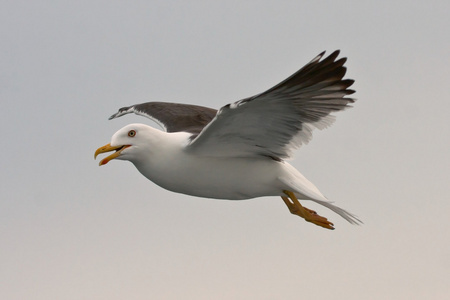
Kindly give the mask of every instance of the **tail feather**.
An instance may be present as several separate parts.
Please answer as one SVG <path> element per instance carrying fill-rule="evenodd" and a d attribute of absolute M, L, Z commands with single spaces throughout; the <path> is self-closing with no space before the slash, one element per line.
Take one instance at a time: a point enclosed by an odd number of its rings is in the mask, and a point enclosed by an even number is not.
<path fill-rule="evenodd" d="M 333 211 L 349 222 L 349 223 L 357 225 L 363 224 L 363 223 L 358 217 L 351 213 L 331 203 L 326 201 L 316 200 L 311 200 L 326 207 Z"/>
<path fill-rule="evenodd" d="M 333 211 L 352 224 L 356 224 L 358 225 L 363 223 L 358 217 L 351 213 L 335 205 L 324 196 L 318 189 L 314 184 L 307 179 L 297 170 L 291 165 L 287 163 L 283 163 L 283 168 L 286 173 L 282 176 L 279 177 L 279 180 L 285 184 L 288 190 L 293 191 L 300 200 L 310 200 L 315 202 L 328 208 Z"/>

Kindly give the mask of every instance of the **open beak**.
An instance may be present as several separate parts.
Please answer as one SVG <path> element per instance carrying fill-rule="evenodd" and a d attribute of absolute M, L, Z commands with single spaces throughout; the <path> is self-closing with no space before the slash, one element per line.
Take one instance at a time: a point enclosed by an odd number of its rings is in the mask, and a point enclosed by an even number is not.
<path fill-rule="evenodd" d="M 94 159 L 101 153 L 104 153 L 112 151 L 116 151 L 116 152 L 108 156 L 100 161 L 99 166 L 101 166 L 107 164 L 109 161 L 114 159 L 118 157 L 125 148 L 130 147 L 130 145 L 112 146 L 109 144 L 106 145 L 101 147 L 96 150 L 95 154 Z"/>

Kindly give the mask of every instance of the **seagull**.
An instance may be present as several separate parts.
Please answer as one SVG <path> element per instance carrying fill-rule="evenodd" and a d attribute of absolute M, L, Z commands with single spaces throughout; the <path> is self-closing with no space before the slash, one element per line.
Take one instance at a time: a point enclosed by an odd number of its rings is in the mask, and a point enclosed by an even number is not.
<path fill-rule="evenodd" d="M 325 57 L 325 50 L 298 71 L 280 83 L 262 93 L 224 106 L 218 110 L 201 106 L 185 104 L 160 102 L 149 102 L 121 108 L 108 119 L 113 119 L 132 113 L 149 118 L 159 125 L 164 131 L 142 124 L 130 124 L 117 131 L 112 137 L 110 143 L 96 150 L 95 159 L 99 154 L 116 151 L 100 161 L 100 167 L 113 159 L 127 160 L 134 164 L 140 173 L 159 186 L 170 191 L 200 197 L 216 199 L 241 200 L 267 196 L 280 196 L 292 214 L 299 216 L 309 222 L 328 229 L 334 229 L 334 225 L 326 218 L 303 206 L 299 200 L 310 200 L 330 209 L 352 224 L 362 223 L 356 216 L 335 205 L 320 192 L 317 187 L 285 160 L 292 159 L 294 151 L 311 140 L 314 128 L 323 129 L 331 125 L 335 118 L 331 113 L 345 109 L 356 100 L 347 96 L 355 92 L 349 88 L 355 81 L 350 79 L 344 79 L 346 58 L 338 59 L 339 49 Z"/>

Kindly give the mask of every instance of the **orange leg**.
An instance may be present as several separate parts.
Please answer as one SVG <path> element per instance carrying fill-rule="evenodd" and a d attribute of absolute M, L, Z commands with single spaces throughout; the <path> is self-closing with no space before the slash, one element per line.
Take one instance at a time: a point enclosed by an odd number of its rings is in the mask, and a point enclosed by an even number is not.
<path fill-rule="evenodd" d="M 329 222 L 326 218 L 319 215 L 314 211 L 307 208 L 301 205 L 294 193 L 290 191 L 285 190 L 283 191 L 288 197 L 281 196 L 281 197 L 287 206 L 291 213 L 299 216 L 303 218 L 307 221 L 328 229 L 334 229 L 333 223 Z"/>

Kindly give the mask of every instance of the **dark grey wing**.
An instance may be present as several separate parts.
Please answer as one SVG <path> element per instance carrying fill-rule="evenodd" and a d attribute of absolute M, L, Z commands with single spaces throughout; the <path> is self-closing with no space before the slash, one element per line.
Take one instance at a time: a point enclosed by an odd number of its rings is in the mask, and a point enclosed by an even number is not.
<path fill-rule="evenodd" d="M 177 132 L 182 131 L 197 134 L 215 117 L 217 110 L 211 108 L 200 106 L 174 103 L 156 102 L 148 102 L 146 103 L 138 104 L 127 107 L 120 108 L 117 113 L 113 115 L 109 118 L 110 120 L 124 115 L 130 113 L 134 113 L 149 118 L 155 122 L 168 132 Z"/>
<path fill-rule="evenodd" d="M 353 80 L 343 80 L 347 68 L 343 66 L 347 58 L 336 59 L 340 51 L 336 51 L 327 57 L 321 60 L 325 52 L 321 53 L 310 62 L 297 72 L 279 84 L 262 93 L 222 107 L 212 122 L 208 124 L 198 136 L 187 146 L 187 150 L 202 155 L 235 157 L 262 156 L 266 156 L 281 160 L 291 157 L 294 150 L 311 140 L 313 128 L 323 129 L 328 126 L 334 121 L 334 117 L 330 113 L 342 110 L 355 100 L 346 96 L 355 92 L 347 88 L 354 84 Z"/>

